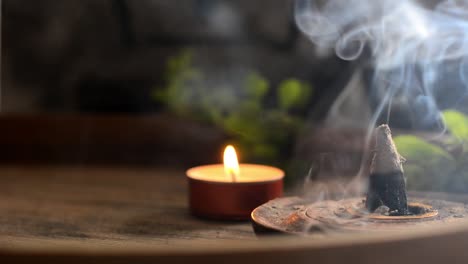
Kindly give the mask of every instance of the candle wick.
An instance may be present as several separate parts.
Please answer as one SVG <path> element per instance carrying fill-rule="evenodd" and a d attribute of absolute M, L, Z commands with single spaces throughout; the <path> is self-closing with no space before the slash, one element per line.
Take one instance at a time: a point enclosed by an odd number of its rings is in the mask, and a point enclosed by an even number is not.
<path fill-rule="evenodd" d="M 234 172 L 235 171 L 230 171 L 231 177 L 232 178 L 232 182 L 236 182 L 236 176 Z"/>

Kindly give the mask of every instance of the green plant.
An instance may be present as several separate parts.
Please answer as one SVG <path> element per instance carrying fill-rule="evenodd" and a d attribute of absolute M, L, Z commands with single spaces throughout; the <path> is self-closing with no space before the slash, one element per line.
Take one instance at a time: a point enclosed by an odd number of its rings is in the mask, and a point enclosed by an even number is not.
<path fill-rule="evenodd" d="M 167 106 L 168 110 L 182 116 L 215 125 L 223 129 L 232 137 L 235 144 L 240 148 L 244 158 L 250 161 L 260 161 L 280 163 L 293 138 L 303 124 L 303 117 L 297 113 L 304 109 L 313 92 L 311 86 L 304 82 L 294 78 L 284 79 L 274 91 L 268 80 L 256 71 L 249 71 L 219 79 L 215 74 L 200 70 L 193 65 L 193 54 L 189 51 L 184 51 L 176 56 L 169 59 L 167 63 L 166 76 L 166 86 L 154 89 L 153 98 Z M 267 95 L 272 97 L 276 104 L 271 104 L 267 107 L 265 103 Z"/>
<path fill-rule="evenodd" d="M 468 159 L 468 118 L 462 113 L 452 110 L 447 110 L 442 113 L 447 129 L 450 134 L 441 138 L 435 143 L 431 143 L 419 137 L 408 135 L 404 135 L 395 137 L 395 143 L 401 155 L 405 157 L 407 161 L 404 165 L 408 188 L 419 190 L 446 191 L 468 191 L 468 166 L 466 163 Z"/>

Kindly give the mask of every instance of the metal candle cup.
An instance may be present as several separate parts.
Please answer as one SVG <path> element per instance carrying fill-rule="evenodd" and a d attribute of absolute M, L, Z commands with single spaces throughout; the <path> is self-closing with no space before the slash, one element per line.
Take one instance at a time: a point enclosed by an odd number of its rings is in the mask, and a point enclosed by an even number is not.
<path fill-rule="evenodd" d="M 283 182 L 284 172 L 277 168 L 269 166 L 250 164 L 239 164 L 240 172 L 235 182 L 226 176 L 223 164 L 215 164 L 195 167 L 188 170 L 187 174 L 189 186 L 189 201 L 191 213 L 197 216 L 211 219 L 230 220 L 248 220 L 253 209 L 266 202 L 279 197 L 283 195 Z"/>

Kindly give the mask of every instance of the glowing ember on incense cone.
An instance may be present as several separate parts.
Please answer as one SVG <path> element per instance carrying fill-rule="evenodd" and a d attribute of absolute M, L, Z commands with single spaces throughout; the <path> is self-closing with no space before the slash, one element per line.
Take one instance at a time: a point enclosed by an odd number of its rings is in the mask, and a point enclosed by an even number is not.
<path fill-rule="evenodd" d="M 388 207 L 391 215 L 404 215 L 408 214 L 408 209 L 405 183 L 402 164 L 404 162 L 404 158 L 398 153 L 392 138 L 390 128 L 386 125 L 377 126 L 375 133 L 376 137 L 376 149 L 373 158 L 370 170 L 369 187 L 366 200 L 366 206 L 369 211 L 373 212 L 378 208 L 382 206 Z"/>

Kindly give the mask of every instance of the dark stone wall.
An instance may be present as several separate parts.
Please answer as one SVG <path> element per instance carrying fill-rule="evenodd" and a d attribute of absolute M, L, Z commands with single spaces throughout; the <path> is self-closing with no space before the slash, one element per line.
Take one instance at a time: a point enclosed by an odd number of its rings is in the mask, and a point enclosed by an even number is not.
<path fill-rule="evenodd" d="M 259 0 L 255 1 L 191 0 L 166 1 L 146 0 L 132 1 L 126 0 L 4 0 L 2 14 L 2 54 L 2 96 L 3 110 L 10 112 L 66 111 L 117 112 L 151 112 L 159 109 L 149 96 L 150 90 L 163 84 L 163 73 L 167 58 L 188 47 L 195 51 L 197 66 L 206 69 L 255 69 L 270 79 L 273 85 L 285 78 L 294 77 L 310 81 L 317 90 L 311 106 L 320 104 L 321 109 L 331 102 L 349 77 L 350 65 L 335 58 L 331 51 L 318 51 L 298 32 L 293 19 L 292 0 Z"/>

